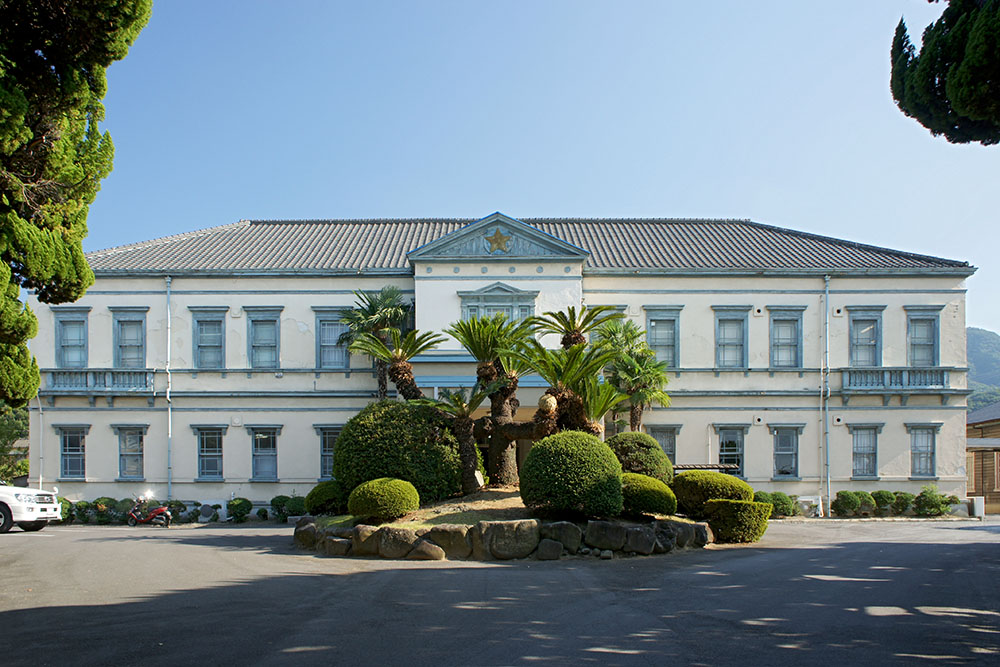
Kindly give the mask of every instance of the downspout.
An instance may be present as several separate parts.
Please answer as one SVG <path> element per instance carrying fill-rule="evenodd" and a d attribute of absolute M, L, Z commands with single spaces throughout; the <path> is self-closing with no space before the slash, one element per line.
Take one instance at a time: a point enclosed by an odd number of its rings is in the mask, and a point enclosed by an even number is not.
<path fill-rule="evenodd" d="M 830 445 L 829 414 L 829 403 L 830 393 L 829 376 L 830 372 L 829 363 L 830 346 L 829 341 L 829 327 L 830 305 L 829 301 L 830 287 L 830 275 L 824 275 L 824 350 L 822 368 L 822 406 L 823 432 L 825 456 L 826 507 L 827 511 L 826 516 L 830 515 L 828 510 L 831 499 Z M 821 516 L 824 515 L 824 507 L 821 498 Z"/>
<path fill-rule="evenodd" d="M 38 450 L 39 454 L 39 465 L 38 486 L 39 490 L 42 490 L 43 483 L 44 463 L 44 449 L 43 442 L 45 429 L 44 428 L 44 416 L 41 399 L 36 393 L 36 400 L 38 404 L 39 412 Z"/>
<path fill-rule="evenodd" d="M 171 328 L 171 287 L 172 279 L 169 275 L 165 277 L 166 291 L 166 361 L 165 365 L 166 379 L 167 425 L 167 501 L 172 500 L 172 407 L 171 394 L 172 386 L 171 363 L 171 347 L 172 343 Z"/>

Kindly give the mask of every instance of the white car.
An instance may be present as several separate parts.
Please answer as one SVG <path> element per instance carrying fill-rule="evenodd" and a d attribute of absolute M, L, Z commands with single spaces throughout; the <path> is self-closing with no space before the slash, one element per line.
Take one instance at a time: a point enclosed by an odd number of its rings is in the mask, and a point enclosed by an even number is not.
<path fill-rule="evenodd" d="M 10 486 L 0 481 L 0 534 L 8 532 L 15 523 L 24 531 L 39 531 L 50 521 L 57 521 L 61 519 L 61 507 L 55 492 Z"/>

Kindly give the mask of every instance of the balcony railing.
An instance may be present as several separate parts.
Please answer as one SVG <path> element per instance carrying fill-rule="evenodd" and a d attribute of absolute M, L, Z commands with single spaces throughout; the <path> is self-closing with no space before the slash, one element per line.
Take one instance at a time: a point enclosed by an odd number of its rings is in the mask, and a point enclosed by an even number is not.
<path fill-rule="evenodd" d="M 900 390 L 948 388 L 949 374 L 948 369 L 936 368 L 882 368 L 846 369 L 842 370 L 842 388 L 849 390 Z"/>
<path fill-rule="evenodd" d="M 91 392 L 92 391 L 106 392 L 133 391 L 152 391 L 154 387 L 154 371 L 150 369 L 51 369 L 44 371 L 47 375 L 47 390 Z"/>

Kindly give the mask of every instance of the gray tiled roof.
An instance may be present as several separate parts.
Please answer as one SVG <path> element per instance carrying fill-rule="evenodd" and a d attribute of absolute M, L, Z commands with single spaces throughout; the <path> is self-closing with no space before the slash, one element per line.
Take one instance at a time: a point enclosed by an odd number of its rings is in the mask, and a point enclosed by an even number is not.
<path fill-rule="evenodd" d="M 740 220 L 634 219 L 521 219 L 525 223 L 590 252 L 588 271 L 642 270 L 695 271 L 764 269 L 818 271 L 830 269 L 859 270 L 973 272 L 968 263 L 887 249 Z M 230 272 L 293 271 L 312 272 L 409 272 L 407 252 L 476 221 L 469 219 L 374 219 L 362 220 L 246 221 L 89 253 L 87 258 L 96 273 Z"/>
<path fill-rule="evenodd" d="M 967 424 L 972 425 L 987 422 L 1000 420 L 1000 402 L 996 402 L 973 411 L 969 412 L 967 416 Z"/>

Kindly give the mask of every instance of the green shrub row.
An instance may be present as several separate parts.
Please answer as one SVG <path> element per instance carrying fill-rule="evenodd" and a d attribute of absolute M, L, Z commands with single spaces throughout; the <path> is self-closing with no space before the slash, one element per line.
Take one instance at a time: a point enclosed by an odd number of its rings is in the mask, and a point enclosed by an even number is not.
<path fill-rule="evenodd" d="M 835 499 L 831 503 L 831 510 L 837 517 L 903 515 L 912 508 L 916 516 L 939 516 L 949 513 L 951 504 L 957 504 L 960 500 L 955 496 L 946 496 L 940 493 L 934 485 L 925 485 L 920 494 L 915 496 L 909 492 L 880 490 L 873 492 L 845 490 L 837 492 Z"/>

